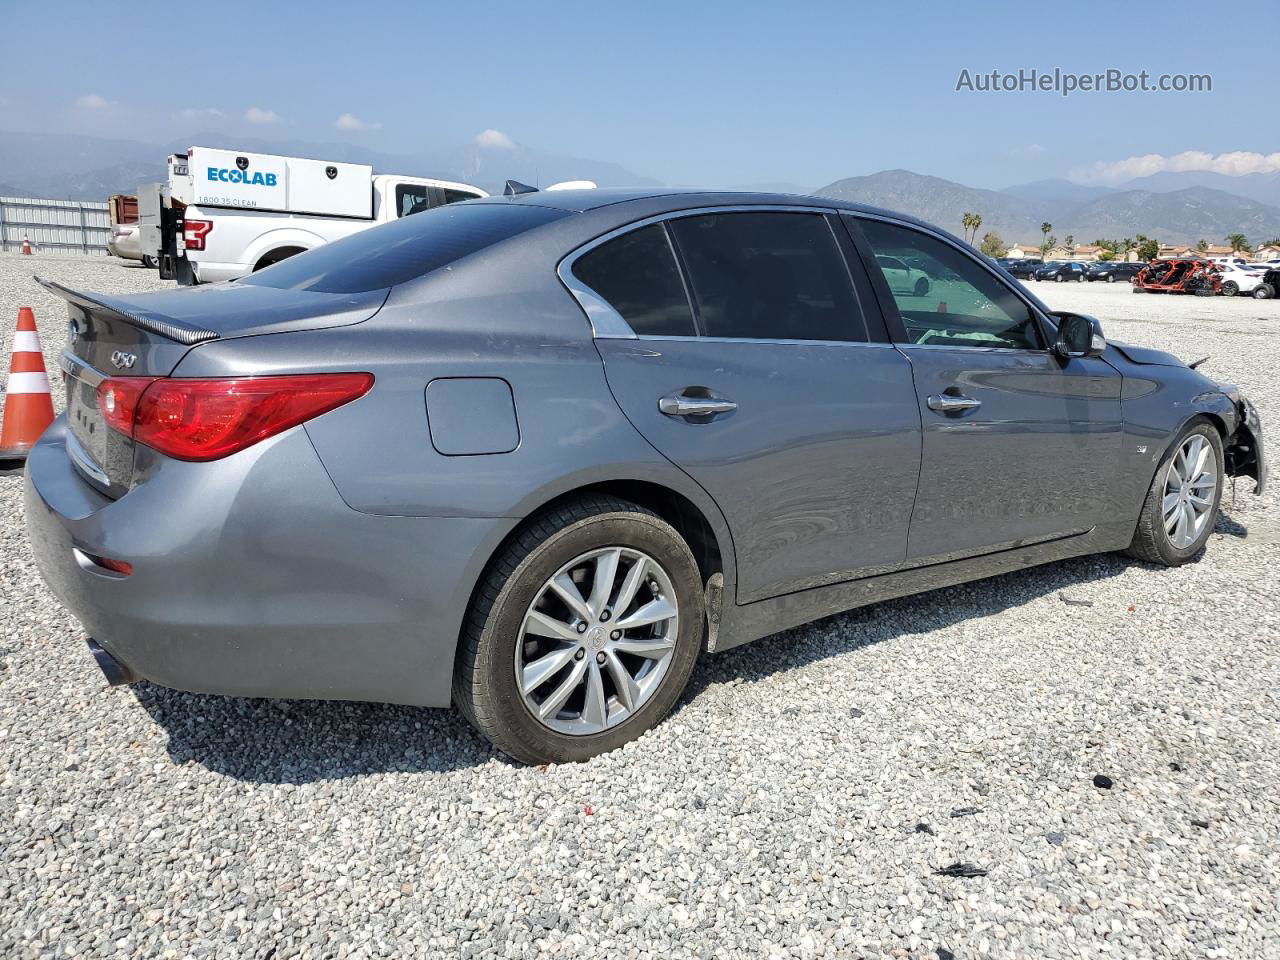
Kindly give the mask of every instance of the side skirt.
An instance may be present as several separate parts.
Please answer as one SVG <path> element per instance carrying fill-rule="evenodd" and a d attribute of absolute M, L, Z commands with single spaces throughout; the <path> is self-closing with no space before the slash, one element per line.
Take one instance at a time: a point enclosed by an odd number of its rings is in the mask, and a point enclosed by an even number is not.
<path fill-rule="evenodd" d="M 1128 546 L 1133 534 L 1133 524 L 1113 523 L 1099 526 L 1088 532 L 955 561 L 944 562 L 803 591 L 744 605 L 725 605 L 716 634 L 715 652 L 723 651 L 760 638 L 861 606 L 999 575 L 1043 564 L 1083 555 L 1119 550 Z"/>

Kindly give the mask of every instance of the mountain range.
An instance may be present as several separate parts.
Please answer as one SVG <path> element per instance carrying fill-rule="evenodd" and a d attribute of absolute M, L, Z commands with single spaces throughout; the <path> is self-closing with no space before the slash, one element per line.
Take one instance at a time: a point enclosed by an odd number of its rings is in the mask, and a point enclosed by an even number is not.
<path fill-rule="evenodd" d="M 1045 179 L 991 191 L 905 170 L 888 170 L 839 180 L 813 191 L 785 180 L 736 187 L 834 197 L 907 212 L 959 233 L 964 212 L 977 212 L 984 219 L 978 236 L 994 230 L 1009 242 L 1040 241 L 1040 223 L 1051 222 L 1056 238 L 1072 235 L 1079 242 L 1144 234 L 1167 242 L 1222 241 L 1229 233 L 1242 232 L 1255 243 L 1280 236 L 1280 173 L 1231 177 L 1208 172 L 1161 173 L 1114 186 L 1084 185 L 1061 179 Z M 603 186 L 661 186 L 660 182 L 608 161 L 564 156 L 516 144 L 497 134 L 406 154 L 386 153 L 347 143 L 235 137 L 206 130 L 164 145 L 89 136 L 0 132 L 0 195 L 101 200 L 114 193 L 134 193 L 139 184 L 161 180 L 166 174 L 165 157 L 195 144 L 254 152 L 308 156 L 373 165 L 376 171 L 468 181 L 496 193 L 508 177 L 540 185 L 570 179 L 591 179 Z"/>
<path fill-rule="evenodd" d="M 817 195 L 870 204 L 909 213 L 959 233 L 964 212 L 976 212 L 983 218 L 979 236 L 991 230 L 1010 243 L 1041 240 L 1040 223 L 1049 221 L 1058 240 L 1071 235 L 1081 244 L 1100 238 L 1118 239 L 1142 234 L 1167 242 L 1222 241 L 1229 234 L 1239 232 L 1258 243 L 1280 236 L 1280 207 L 1203 185 L 1177 186 L 1170 190 L 1090 187 L 1063 181 L 1042 181 L 997 191 L 972 188 L 951 181 L 902 170 L 888 170 L 868 176 L 846 178 L 817 189 Z"/>
<path fill-rule="evenodd" d="M 166 157 L 173 152 L 184 152 L 193 145 L 261 153 L 319 157 L 332 161 L 371 164 L 377 172 L 458 180 L 499 192 L 507 178 L 543 185 L 569 179 L 590 179 L 604 186 L 657 186 L 659 181 L 636 174 L 613 162 L 561 156 L 510 142 L 486 145 L 471 143 L 452 144 L 412 154 L 389 154 L 342 142 L 325 143 L 237 137 L 206 131 L 164 145 L 83 136 L 0 132 L 0 181 L 8 185 L 6 195 L 24 195 L 55 199 L 104 199 L 114 193 L 134 193 L 139 184 L 161 180 L 167 176 Z"/>

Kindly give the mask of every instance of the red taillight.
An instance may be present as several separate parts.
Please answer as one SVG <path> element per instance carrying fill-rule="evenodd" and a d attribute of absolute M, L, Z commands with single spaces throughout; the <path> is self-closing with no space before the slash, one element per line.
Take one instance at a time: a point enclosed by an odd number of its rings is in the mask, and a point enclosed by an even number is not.
<path fill-rule="evenodd" d="M 122 377 L 107 379 L 101 382 L 96 390 L 98 406 L 107 425 L 118 432 L 131 436 L 133 424 L 139 400 L 145 390 L 156 378 L 148 377 Z"/>
<path fill-rule="evenodd" d="M 111 378 L 98 387 L 99 404 L 109 426 L 177 460 L 204 461 L 222 458 L 364 395 L 375 380 L 369 373 L 334 373 L 226 379 Z M 107 414 L 105 397 L 114 396 L 117 413 Z"/>
<path fill-rule="evenodd" d="M 205 239 L 214 227 L 213 221 L 189 219 L 185 219 L 183 227 L 184 248 L 188 250 L 201 251 L 205 250 Z"/>

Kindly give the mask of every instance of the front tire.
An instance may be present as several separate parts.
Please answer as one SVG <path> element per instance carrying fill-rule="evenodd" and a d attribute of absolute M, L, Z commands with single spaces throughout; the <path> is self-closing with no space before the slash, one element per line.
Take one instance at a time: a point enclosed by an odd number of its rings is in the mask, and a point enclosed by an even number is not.
<path fill-rule="evenodd" d="M 1271 285 L 1267 283 L 1261 283 L 1253 292 L 1252 297 L 1260 300 L 1269 299 L 1275 296 L 1275 292 Z"/>
<path fill-rule="evenodd" d="M 1193 559 L 1204 547 L 1214 527 L 1220 503 L 1223 485 L 1224 461 L 1221 437 L 1210 422 L 1199 418 L 1186 425 L 1169 448 L 1156 471 L 1141 512 L 1134 537 L 1126 552 L 1131 556 L 1152 563 L 1168 566 L 1179 566 Z"/>
<path fill-rule="evenodd" d="M 674 528 L 649 510 L 615 497 L 591 494 L 533 516 L 494 561 L 477 588 L 461 640 L 453 689 L 455 705 L 496 747 L 524 764 L 583 761 L 632 741 L 661 720 L 675 704 L 696 662 L 703 635 L 703 582 L 690 549 Z"/>

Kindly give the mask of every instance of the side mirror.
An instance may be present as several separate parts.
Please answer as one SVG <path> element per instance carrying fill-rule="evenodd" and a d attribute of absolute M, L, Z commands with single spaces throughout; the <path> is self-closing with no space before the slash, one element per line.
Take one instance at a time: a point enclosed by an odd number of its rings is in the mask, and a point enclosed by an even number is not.
<path fill-rule="evenodd" d="M 1101 356 L 1106 347 L 1106 341 L 1099 321 L 1092 316 L 1068 312 L 1053 312 L 1058 324 L 1057 335 L 1052 350 L 1055 355 L 1064 360 L 1075 358 L 1088 358 Z"/>

